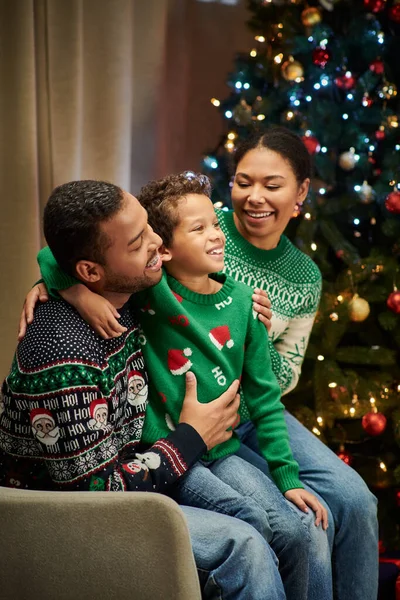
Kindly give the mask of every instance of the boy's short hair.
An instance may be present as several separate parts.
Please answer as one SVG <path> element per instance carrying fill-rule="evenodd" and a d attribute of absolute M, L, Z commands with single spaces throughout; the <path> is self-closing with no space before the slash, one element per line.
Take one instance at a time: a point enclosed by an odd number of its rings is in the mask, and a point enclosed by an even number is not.
<path fill-rule="evenodd" d="M 190 194 L 198 194 L 210 197 L 211 193 L 211 185 L 207 176 L 189 171 L 185 171 L 184 173 L 168 175 L 162 179 L 150 182 L 142 187 L 137 197 L 142 206 L 147 210 L 148 214 L 149 223 L 154 230 L 162 239 L 164 244 L 168 249 L 172 244 L 174 228 L 179 224 L 179 218 L 177 208 L 180 200 Z"/>

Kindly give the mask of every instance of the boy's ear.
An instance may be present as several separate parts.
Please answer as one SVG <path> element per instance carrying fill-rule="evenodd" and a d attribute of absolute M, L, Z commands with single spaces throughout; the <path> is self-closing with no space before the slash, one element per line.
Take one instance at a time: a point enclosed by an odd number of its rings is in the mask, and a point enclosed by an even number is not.
<path fill-rule="evenodd" d="M 75 267 L 78 278 L 82 280 L 85 283 L 96 283 L 102 278 L 104 274 L 104 270 L 102 266 L 97 263 L 90 261 L 85 260 L 81 260 L 77 262 Z"/>
<path fill-rule="evenodd" d="M 162 244 L 159 250 L 159 253 L 161 257 L 163 262 L 167 262 L 171 260 L 172 258 L 172 254 L 169 249 L 168 249 Z"/>

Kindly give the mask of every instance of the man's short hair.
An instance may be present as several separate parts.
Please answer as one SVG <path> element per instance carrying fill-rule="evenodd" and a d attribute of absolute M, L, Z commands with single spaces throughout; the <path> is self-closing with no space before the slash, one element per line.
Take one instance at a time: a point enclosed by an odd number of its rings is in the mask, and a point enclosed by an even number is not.
<path fill-rule="evenodd" d="M 183 173 L 169 175 L 160 180 L 152 181 L 142 187 L 137 197 L 142 206 L 147 210 L 149 223 L 156 233 L 161 237 L 166 248 L 171 247 L 173 239 L 173 232 L 179 222 L 178 210 L 177 209 L 179 201 L 189 194 L 198 194 L 210 197 L 211 193 L 211 185 L 207 176 L 189 171 Z"/>
<path fill-rule="evenodd" d="M 110 243 L 108 236 L 100 230 L 100 223 L 108 220 L 121 209 L 123 198 L 123 189 L 109 182 L 93 180 L 81 180 L 67 183 L 56 187 L 51 194 L 45 207 L 43 223 L 45 238 L 60 267 L 69 275 L 76 276 L 76 263 L 80 260 L 89 260 L 104 265 L 105 263 L 104 254 Z"/>

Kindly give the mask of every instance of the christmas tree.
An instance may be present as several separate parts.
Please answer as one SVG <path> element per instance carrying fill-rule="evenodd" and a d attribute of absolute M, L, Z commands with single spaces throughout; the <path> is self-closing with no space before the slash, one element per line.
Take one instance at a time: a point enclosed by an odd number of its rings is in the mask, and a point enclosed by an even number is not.
<path fill-rule="evenodd" d="M 250 0 L 250 26 L 254 33 L 254 44 L 248 53 L 236 56 L 234 72 L 229 75 L 230 96 L 224 100 L 210 99 L 225 119 L 226 132 L 215 148 L 204 157 L 203 169 L 212 179 L 215 206 L 230 207 L 231 160 L 237 143 L 256 129 L 260 130 L 272 124 L 284 125 L 301 136 L 313 160 L 314 172 L 312 188 L 300 214 L 294 214 L 287 233 L 298 247 L 313 258 L 321 269 L 324 281 L 322 299 L 297 388 L 284 399 L 287 407 L 346 462 L 355 468 L 379 497 L 381 536 L 387 549 L 400 548 L 399 512 L 400 495 L 400 142 L 398 86 L 400 82 L 400 1 L 370 0 Z"/>

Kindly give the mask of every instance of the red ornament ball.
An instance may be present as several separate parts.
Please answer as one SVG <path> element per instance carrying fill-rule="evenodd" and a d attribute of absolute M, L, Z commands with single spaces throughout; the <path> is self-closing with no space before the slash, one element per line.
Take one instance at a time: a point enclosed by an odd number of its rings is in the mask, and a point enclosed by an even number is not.
<path fill-rule="evenodd" d="M 385 206 L 388 211 L 394 214 L 400 214 L 400 192 L 398 191 L 394 191 L 389 194 L 388 195 L 385 201 Z"/>
<path fill-rule="evenodd" d="M 385 416 L 381 413 L 369 412 L 363 416 L 362 421 L 362 426 L 366 433 L 371 436 L 377 436 L 381 434 L 385 429 L 387 420 Z"/>
<path fill-rule="evenodd" d="M 336 251 L 336 257 L 340 259 L 342 259 L 344 255 L 345 254 L 343 249 L 340 249 Z"/>
<path fill-rule="evenodd" d="M 353 456 L 344 450 L 342 450 L 338 452 L 337 455 L 345 464 L 350 465 L 352 464 L 353 460 Z"/>
<path fill-rule="evenodd" d="M 385 4 L 386 0 L 364 0 L 364 5 L 366 9 L 375 13 L 381 12 L 385 7 Z"/>
<path fill-rule="evenodd" d="M 396 314 L 400 314 L 400 291 L 396 290 L 390 294 L 387 300 L 387 306 L 390 310 Z"/>
<path fill-rule="evenodd" d="M 315 153 L 319 152 L 320 148 L 320 144 L 318 140 L 315 136 L 302 136 L 302 140 L 310 155 L 314 155 Z"/>
<path fill-rule="evenodd" d="M 314 64 L 315 65 L 324 68 L 330 59 L 331 56 L 329 51 L 327 49 L 320 47 L 316 47 L 318 48 L 315 48 L 312 54 L 312 60 Z"/>
<path fill-rule="evenodd" d="M 399 508 L 400 506 L 400 490 L 397 490 L 396 495 L 396 503 Z"/>
<path fill-rule="evenodd" d="M 376 59 L 370 64 L 369 68 L 371 71 L 378 75 L 380 75 L 384 73 L 384 64 L 382 60 L 380 59 Z"/>
<path fill-rule="evenodd" d="M 375 132 L 375 136 L 378 141 L 381 141 L 385 139 L 386 134 L 384 129 L 380 129 Z"/>
<path fill-rule="evenodd" d="M 388 14 L 389 18 L 394 22 L 397 24 L 400 24 L 400 4 L 395 4 L 389 9 Z"/>
<path fill-rule="evenodd" d="M 351 75 L 352 74 L 348 75 L 345 74 L 340 76 L 335 79 L 335 83 L 339 89 L 349 90 L 355 87 L 356 83 L 356 78 Z"/>

